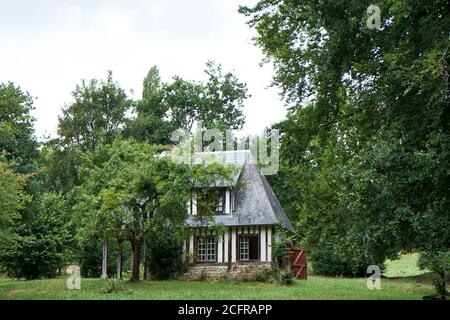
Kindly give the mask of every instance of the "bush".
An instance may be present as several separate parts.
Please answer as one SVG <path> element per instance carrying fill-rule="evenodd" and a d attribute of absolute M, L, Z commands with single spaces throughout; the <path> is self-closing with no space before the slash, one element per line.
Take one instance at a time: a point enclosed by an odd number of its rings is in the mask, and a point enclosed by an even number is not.
<path fill-rule="evenodd" d="M 378 263 L 375 261 L 366 260 L 355 256 L 353 257 L 346 254 L 339 254 L 337 251 L 329 249 L 316 249 L 310 251 L 309 258 L 313 268 L 314 274 L 332 276 L 367 276 L 367 267 L 371 265 L 379 265 L 382 272 L 385 267 L 383 263 Z"/>
<path fill-rule="evenodd" d="M 108 280 L 102 290 L 103 293 L 112 293 L 123 292 L 125 289 L 120 281 L 116 279 L 110 279 L 112 280 Z"/>
<path fill-rule="evenodd" d="M 203 269 L 202 269 L 199 274 L 197 280 L 200 281 L 206 281 L 210 279 L 208 278 L 210 278 L 208 273 Z"/>
<path fill-rule="evenodd" d="M 45 193 L 36 197 L 29 205 L 28 212 L 22 217 L 22 221 L 18 222 L 13 231 L 13 236 L 10 241 L 0 242 L 0 263 L 4 272 L 10 277 L 32 279 L 53 277 L 57 275 L 57 270 L 64 266 L 70 255 L 70 249 L 73 240 L 69 232 L 66 201 L 62 195 L 58 193 Z"/>
<path fill-rule="evenodd" d="M 268 282 L 270 279 L 269 269 L 265 268 L 256 267 L 253 272 L 253 281 L 256 282 Z"/>
<path fill-rule="evenodd" d="M 232 279 L 230 275 L 229 271 L 225 271 L 227 272 L 223 272 L 218 278 L 218 281 L 226 283 L 229 283 Z"/>
<path fill-rule="evenodd" d="M 292 285 L 294 282 L 294 278 L 292 272 L 288 271 L 287 271 L 280 273 L 280 280 L 281 284 L 286 285 Z"/>
<path fill-rule="evenodd" d="M 253 279 L 251 279 L 255 282 L 277 282 L 280 278 L 280 271 L 279 269 L 275 267 L 271 268 L 266 268 L 256 267 L 253 272 Z"/>
<path fill-rule="evenodd" d="M 431 270 L 436 274 L 433 278 L 433 282 L 436 291 L 435 296 L 437 298 L 445 298 L 448 294 L 446 287 L 446 273 L 450 273 L 450 251 L 445 252 L 421 252 L 418 262 L 419 269 L 427 269 Z"/>
<path fill-rule="evenodd" d="M 177 275 L 183 272 L 182 253 L 182 245 L 180 240 L 175 235 L 175 231 L 168 227 L 160 231 L 152 233 L 148 238 L 146 242 L 146 254 L 145 256 L 147 272 L 155 279 L 168 279 Z"/>
<path fill-rule="evenodd" d="M 89 278 L 96 278 L 100 277 L 101 273 L 102 263 L 102 242 L 95 236 L 90 235 L 80 240 L 79 241 L 76 248 L 76 258 L 79 263 L 81 270 L 81 276 Z"/>

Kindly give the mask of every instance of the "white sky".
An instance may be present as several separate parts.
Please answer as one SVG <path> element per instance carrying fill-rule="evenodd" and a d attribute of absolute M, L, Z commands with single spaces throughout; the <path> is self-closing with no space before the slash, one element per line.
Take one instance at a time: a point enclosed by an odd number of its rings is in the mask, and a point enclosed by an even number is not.
<path fill-rule="evenodd" d="M 253 32 L 245 23 L 246 19 L 237 12 L 238 6 L 257 2 L 248 0 L 119 0 L 76 1 L 58 0 L 27 1 L 23 0 L 0 0 L 0 82 L 12 81 L 36 98 L 33 114 L 36 118 L 36 136 L 41 139 L 44 135 L 55 135 L 58 117 L 64 104 L 72 101 L 71 92 L 80 79 L 105 78 L 107 69 L 112 70 L 114 77 L 127 92 L 133 90 L 136 99 L 141 97 L 142 81 L 150 67 L 158 65 L 163 81 L 169 81 L 175 74 L 190 80 L 205 80 L 203 72 L 207 59 L 222 63 L 225 71 L 233 70 L 240 80 L 247 83 L 251 98 L 246 101 L 245 113 L 246 117 L 245 133 L 258 134 L 267 126 L 284 118 L 286 110 L 276 88 L 269 88 L 273 71 L 270 65 L 260 66 L 262 51 L 251 43 Z"/>

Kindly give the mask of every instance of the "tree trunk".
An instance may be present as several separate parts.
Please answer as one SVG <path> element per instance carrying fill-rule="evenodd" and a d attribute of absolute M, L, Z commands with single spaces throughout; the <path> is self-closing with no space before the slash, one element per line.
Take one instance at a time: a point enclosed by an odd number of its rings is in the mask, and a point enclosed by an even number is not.
<path fill-rule="evenodd" d="M 122 241 L 118 242 L 118 248 L 117 265 L 117 279 L 122 279 Z"/>
<path fill-rule="evenodd" d="M 445 299 L 445 298 L 447 294 L 446 284 L 445 277 L 445 272 L 437 272 L 438 276 L 438 278 L 436 281 L 435 286 L 438 297 Z"/>
<path fill-rule="evenodd" d="M 135 240 L 131 240 L 131 244 L 133 253 L 132 266 L 132 270 L 131 281 L 139 281 L 140 279 L 140 266 L 142 243 L 142 239 L 133 239 Z"/>
<path fill-rule="evenodd" d="M 108 266 L 108 241 L 106 240 L 104 240 L 103 245 L 103 249 L 102 268 L 102 272 L 101 277 L 102 279 L 106 279 L 108 276 L 107 270 Z"/>
<path fill-rule="evenodd" d="M 148 280 L 148 271 L 146 251 L 146 244 L 144 241 L 143 246 L 143 262 L 144 270 L 144 274 L 143 276 L 144 280 Z"/>

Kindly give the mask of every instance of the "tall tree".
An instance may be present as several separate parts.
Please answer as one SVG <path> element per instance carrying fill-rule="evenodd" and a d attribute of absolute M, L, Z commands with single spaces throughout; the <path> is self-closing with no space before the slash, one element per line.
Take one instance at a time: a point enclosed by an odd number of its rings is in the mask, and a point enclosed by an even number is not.
<path fill-rule="evenodd" d="M 78 84 L 72 94 L 75 101 L 63 109 L 63 116 L 59 118 L 58 133 L 62 138 L 63 144 L 68 147 L 76 147 L 82 150 L 94 150 L 98 147 L 103 145 L 112 143 L 115 138 L 119 136 L 127 120 L 127 112 L 131 109 L 133 102 L 127 95 L 117 82 L 113 81 L 112 72 L 109 70 L 106 81 L 93 79 L 88 82 L 83 80 L 80 86 Z"/>
<path fill-rule="evenodd" d="M 34 202 L 36 203 L 35 210 L 27 220 L 20 220 L 15 227 L 15 234 L 11 241 L 6 243 L 2 242 L 0 246 L 0 262 L 4 270 L 10 276 L 20 278 L 34 279 L 42 277 L 51 277 L 56 275 L 58 268 L 62 268 L 69 261 L 72 238 L 69 223 L 68 209 L 64 198 L 61 194 L 53 193 L 44 193 L 38 195 Z"/>
<path fill-rule="evenodd" d="M 152 144 L 159 144 L 163 145 L 171 143 L 170 139 L 171 133 L 174 129 L 170 121 L 166 116 L 168 110 L 167 106 L 164 102 L 164 94 L 158 68 L 154 65 L 149 71 L 143 83 L 143 88 L 142 99 L 136 103 L 136 118 L 129 122 L 125 132 L 125 137 L 132 137 L 139 141 L 145 141 Z"/>
<path fill-rule="evenodd" d="M 354 257 L 366 263 L 372 261 L 378 263 L 403 251 L 445 252 L 449 249 L 450 203 L 445 190 L 449 189 L 450 130 L 449 47 L 450 14 L 448 1 L 383 0 L 376 3 L 381 10 L 381 29 L 374 30 L 367 27 L 369 1 L 330 1 L 262 0 L 252 7 L 241 7 L 239 11 L 249 17 L 249 23 L 258 33 L 255 41 L 274 64 L 276 72 L 274 82 L 282 88 L 283 95 L 292 106 L 287 120 L 278 125 L 283 133 L 281 170 L 295 188 L 299 200 L 292 210 L 300 210 L 299 227 L 310 245 L 330 246 L 339 252 L 350 251 Z"/>
<path fill-rule="evenodd" d="M 217 128 L 221 130 L 232 129 L 240 129 L 246 121 L 243 112 L 244 101 L 248 97 L 246 84 L 241 82 L 232 72 L 224 73 L 221 66 L 208 61 L 205 73 L 208 79 L 206 82 L 194 81 L 189 81 L 177 76 L 169 83 L 161 83 L 157 67 L 152 67 L 144 80 L 143 97 L 136 105 L 137 117 L 131 122 L 126 134 L 132 136 L 139 141 L 146 141 L 150 143 L 165 144 L 170 143 L 170 136 L 173 131 L 180 128 L 192 131 L 194 124 L 201 121 L 203 126 L 207 128 Z"/>
<path fill-rule="evenodd" d="M 38 144 L 35 139 L 33 126 L 34 122 L 34 118 L 30 115 L 30 111 L 33 110 L 33 98 L 11 82 L 6 84 L 0 84 L 0 153 L 5 156 L 11 165 L 15 165 L 20 173 L 28 173 L 36 170 L 36 160 L 38 153 Z"/>
<path fill-rule="evenodd" d="M 146 235 L 153 230 L 159 229 L 167 223 L 183 226 L 187 213 L 186 205 L 192 196 L 192 184 L 209 179 L 221 174 L 225 177 L 228 170 L 214 167 L 211 172 L 195 170 L 186 165 L 176 164 L 169 159 L 158 155 L 159 149 L 145 143 L 133 143 L 125 141 L 117 141 L 113 144 L 104 147 L 93 153 L 89 154 L 83 173 L 83 184 L 74 190 L 79 196 L 76 209 L 80 217 L 79 221 L 85 221 L 84 230 L 94 231 L 102 237 L 129 241 L 133 250 L 132 280 L 139 280 L 141 251 Z"/>
<path fill-rule="evenodd" d="M 18 174 L 13 170 L 4 162 L 2 162 L 0 157 L 0 242 L 7 244 L 11 237 L 11 227 L 13 227 L 16 220 L 20 218 L 20 211 L 24 206 L 29 198 L 24 191 L 24 187 L 27 176 L 22 174 Z"/>

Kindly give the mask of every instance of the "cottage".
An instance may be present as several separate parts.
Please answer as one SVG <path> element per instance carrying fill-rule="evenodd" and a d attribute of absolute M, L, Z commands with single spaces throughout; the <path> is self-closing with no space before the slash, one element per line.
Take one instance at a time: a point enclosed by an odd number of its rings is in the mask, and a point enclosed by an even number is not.
<path fill-rule="evenodd" d="M 190 238 L 186 240 L 183 247 L 184 251 L 183 257 L 188 264 L 190 273 L 197 273 L 203 271 L 213 275 L 226 271 L 237 272 L 250 266 L 270 267 L 272 263 L 272 243 L 275 231 L 275 226 L 279 225 L 290 232 L 294 231 L 292 226 L 284 211 L 266 179 L 257 166 L 249 150 L 243 151 L 229 151 L 217 153 L 223 165 L 233 165 L 240 169 L 229 183 L 219 183 L 213 187 L 220 193 L 214 217 L 215 223 L 222 223 L 226 228 L 226 232 L 216 236 L 205 227 L 204 223 L 196 217 L 197 213 L 195 198 L 189 205 L 189 215 L 186 223 L 195 230 Z M 212 154 L 200 153 L 195 155 L 201 157 Z"/>

